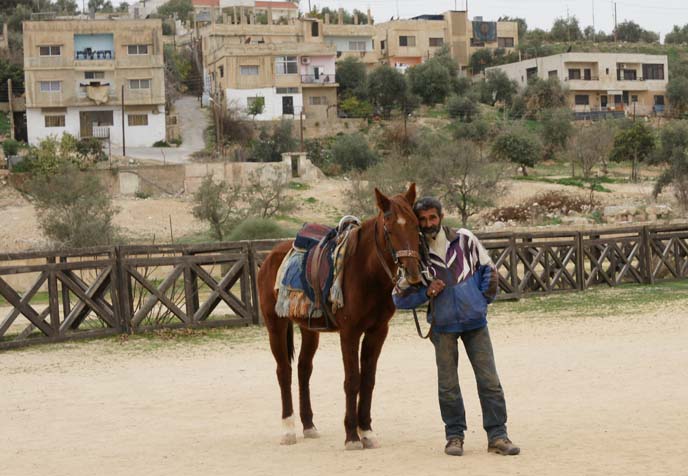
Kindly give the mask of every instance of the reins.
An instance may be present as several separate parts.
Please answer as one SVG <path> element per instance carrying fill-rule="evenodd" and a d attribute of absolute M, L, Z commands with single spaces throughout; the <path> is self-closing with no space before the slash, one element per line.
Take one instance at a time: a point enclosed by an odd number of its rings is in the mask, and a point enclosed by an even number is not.
<path fill-rule="evenodd" d="M 398 268 L 399 264 L 399 257 L 409 257 L 417 259 L 422 266 L 424 264 L 420 254 L 414 250 L 406 249 L 397 251 L 392 246 L 386 226 L 384 226 L 383 231 L 386 246 L 392 257 L 394 263 Z M 397 285 L 399 277 L 394 275 L 384 259 L 377 237 L 378 233 L 378 222 L 376 218 L 374 226 L 374 237 L 376 254 L 385 272 L 392 282 L 393 286 Z M 422 339 L 428 339 L 432 333 L 434 321 L 434 305 L 433 307 L 434 298 L 430 298 L 429 306 L 429 310 L 431 318 L 430 327 L 427 333 L 423 335 L 415 307 L 412 311 L 418 336 Z M 427 254 L 427 250 L 423 247 L 424 254 Z M 426 247 L 427 246 L 423 241 L 422 245 Z M 421 240 L 423 236 L 421 232 Z"/>

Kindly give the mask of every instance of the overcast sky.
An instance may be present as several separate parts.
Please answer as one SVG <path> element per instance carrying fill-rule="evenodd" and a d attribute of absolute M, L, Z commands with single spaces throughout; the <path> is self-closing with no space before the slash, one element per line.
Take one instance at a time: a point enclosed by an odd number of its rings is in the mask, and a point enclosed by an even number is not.
<path fill-rule="evenodd" d="M 613 1 L 607 0 L 447 0 L 310 0 L 312 5 L 316 4 L 320 7 L 359 9 L 365 11 L 369 7 L 377 22 L 387 21 L 398 13 L 402 19 L 426 13 L 439 13 L 452 9 L 464 10 L 467 1 L 470 16 L 483 16 L 485 20 L 496 20 L 502 15 L 517 16 L 525 18 L 530 28 L 542 28 L 549 29 L 556 17 L 566 17 L 567 13 L 578 18 L 582 28 L 593 23 L 593 3 L 596 30 L 603 30 L 609 34 L 613 28 Z M 616 1 L 619 23 L 625 19 L 632 20 L 649 30 L 659 32 L 662 36 L 671 30 L 674 24 L 688 24 L 688 0 L 629 0 L 631 1 Z M 308 0 L 301 0 L 302 12 L 308 9 Z"/>

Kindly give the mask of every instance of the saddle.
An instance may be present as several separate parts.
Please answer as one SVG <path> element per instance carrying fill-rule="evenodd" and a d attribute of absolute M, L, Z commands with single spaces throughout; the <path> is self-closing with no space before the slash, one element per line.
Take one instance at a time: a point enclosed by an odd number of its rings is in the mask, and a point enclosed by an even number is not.
<path fill-rule="evenodd" d="M 337 243 L 337 229 L 317 224 L 305 224 L 297 234 L 294 246 L 303 249 L 307 249 L 304 257 L 303 274 L 304 291 L 314 304 L 314 311 L 321 311 L 325 318 L 326 330 L 337 329 L 336 322 L 327 301 L 333 281 L 333 253 Z"/>
<path fill-rule="evenodd" d="M 343 283 L 343 271 L 347 253 L 354 253 L 357 244 L 360 221 L 354 217 L 345 217 L 336 228 L 315 224 L 305 224 L 297 234 L 291 250 L 285 257 L 277 275 L 276 284 L 277 299 L 275 309 L 279 317 L 308 318 L 308 329 L 319 330 L 337 330 L 337 325 L 334 316 L 336 310 L 344 306 Z M 324 317 L 325 326 L 321 328 L 313 328 L 310 319 Z"/>

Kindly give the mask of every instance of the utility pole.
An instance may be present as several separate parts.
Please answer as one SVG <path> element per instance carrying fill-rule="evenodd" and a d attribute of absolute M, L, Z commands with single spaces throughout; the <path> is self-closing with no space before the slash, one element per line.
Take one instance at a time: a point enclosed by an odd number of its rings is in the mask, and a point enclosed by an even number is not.
<path fill-rule="evenodd" d="M 13 99 L 12 80 L 8 78 L 8 98 L 9 110 L 10 132 L 10 138 L 14 140 L 15 138 L 15 129 L 14 118 L 13 103 Z"/>
<path fill-rule="evenodd" d="M 595 7 L 594 0 L 592 0 L 592 22 L 593 32 L 592 39 L 594 43 L 596 37 L 595 22 Z"/>
<path fill-rule="evenodd" d="M 615 23 L 614 32 L 614 39 L 616 43 L 618 40 L 618 34 L 617 29 L 618 25 L 617 20 L 617 4 L 618 3 L 614 2 L 614 25 Z"/>
<path fill-rule="evenodd" d="M 304 134 L 303 113 L 303 108 L 302 106 L 300 113 L 300 150 L 302 153 L 305 149 L 304 148 Z"/>
<path fill-rule="evenodd" d="M 121 105 L 122 127 L 122 139 L 123 157 L 126 157 L 126 151 L 125 128 L 125 107 L 124 84 L 122 84 L 121 89 Z"/>

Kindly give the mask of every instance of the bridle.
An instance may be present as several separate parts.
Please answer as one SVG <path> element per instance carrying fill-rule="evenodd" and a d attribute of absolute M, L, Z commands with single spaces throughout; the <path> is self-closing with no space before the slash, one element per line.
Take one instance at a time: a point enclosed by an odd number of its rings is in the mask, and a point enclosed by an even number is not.
<path fill-rule="evenodd" d="M 378 221 L 376 218 L 374 226 L 374 235 L 376 254 L 385 272 L 395 287 L 400 278 L 400 274 L 399 272 L 403 267 L 400 263 L 399 258 L 411 258 L 415 259 L 422 265 L 421 255 L 418 251 L 410 249 L 402 249 L 398 250 L 393 247 L 389 231 L 383 219 L 383 234 L 386 248 L 392 257 L 393 262 L 397 269 L 396 275 L 392 271 L 384 258 L 378 239 Z M 393 213 L 389 211 L 384 213 L 383 218 L 387 218 Z"/>

